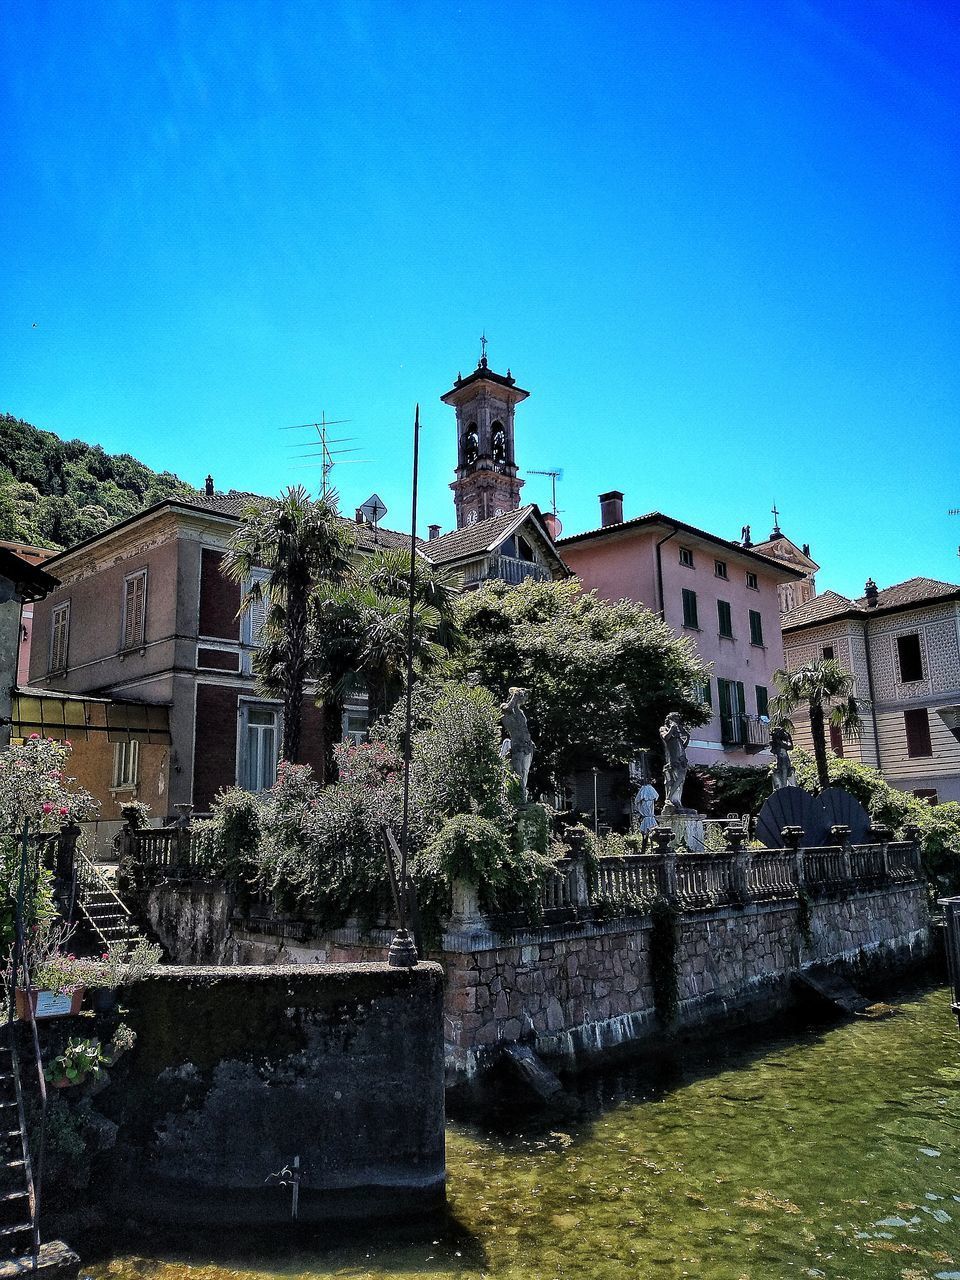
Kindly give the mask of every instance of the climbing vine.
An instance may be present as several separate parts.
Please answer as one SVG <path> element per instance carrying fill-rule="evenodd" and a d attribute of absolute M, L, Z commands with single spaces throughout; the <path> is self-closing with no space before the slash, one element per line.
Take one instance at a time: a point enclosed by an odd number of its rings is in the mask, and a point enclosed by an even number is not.
<path fill-rule="evenodd" d="M 670 1029 L 676 1021 L 679 1009 L 678 923 L 679 915 L 677 907 L 662 897 L 655 900 L 650 909 L 652 924 L 650 947 L 650 966 L 655 1010 L 662 1027 Z"/>
<path fill-rule="evenodd" d="M 801 885 L 798 890 L 798 906 L 797 927 L 806 945 L 811 946 L 813 941 L 811 923 L 810 899 L 805 887 Z"/>

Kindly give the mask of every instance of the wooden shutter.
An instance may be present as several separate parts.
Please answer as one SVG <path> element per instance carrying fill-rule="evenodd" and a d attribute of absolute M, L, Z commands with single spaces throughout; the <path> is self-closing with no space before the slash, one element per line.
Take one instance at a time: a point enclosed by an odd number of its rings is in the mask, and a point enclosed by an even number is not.
<path fill-rule="evenodd" d="M 125 579 L 124 618 L 122 648 L 127 649 L 142 647 L 144 639 L 146 572 L 144 571 Z"/>
<path fill-rule="evenodd" d="M 928 713 L 926 707 L 904 711 L 904 717 L 907 745 L 907 756 L 912 757 L 928 757 L 933 755 Z"/>
<path fill-rule="evenodd" d="M 768 691 L 766 686 L 755 685 L 757 712 L 758 716 L 769 716 L 769 706 Z"/>
<path fill-rule="evenodd" d="M 732 637 L 732 620 L 731 607 L 728 601 L 718 600 L 717 603 L 719 635 L 728 637 Z"/>
<path fill-rule="evenodd" d="M 844 758 L 844 743 L 842 731 L 837 725 L 829 724 L 829 729 L 830 747 L 836 757 Z"/>
<path fill-rule="evenodd" d="M 695 592 L 686 588 L 682 588 L 683 618 L 684 625 L 693 628 L 698 628 L 697 596 Z"/>
<path fill-rule="evenodd" d="M 68 602 L 54 608 L 51 618 L 51 637 L 49 667 L 49 671 L 60 671 L 66 668 L 68 651 L 70 604 Z"/>
<path fill-rule="evenodd" d="M 749 612 L 751 643 L 758 646 L 763 646 L 762 616 L 758 611 L 750 610 Z"/>

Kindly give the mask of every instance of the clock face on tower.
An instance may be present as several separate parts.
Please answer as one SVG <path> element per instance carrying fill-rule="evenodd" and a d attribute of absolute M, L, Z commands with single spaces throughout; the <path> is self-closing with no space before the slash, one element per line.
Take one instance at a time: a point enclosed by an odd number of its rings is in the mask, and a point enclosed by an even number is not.
<path fill-rule="evenodd" d="M 478 513 L 476 509 L 472 509 L 467 515 L 467 524 L 472 524 L 478 522 Z"/>
<path fill-rule="evenodd" d="M 498 506 L 493 513 L 495 517 L 502 516 L 504 513 L 504 509 Z"/>

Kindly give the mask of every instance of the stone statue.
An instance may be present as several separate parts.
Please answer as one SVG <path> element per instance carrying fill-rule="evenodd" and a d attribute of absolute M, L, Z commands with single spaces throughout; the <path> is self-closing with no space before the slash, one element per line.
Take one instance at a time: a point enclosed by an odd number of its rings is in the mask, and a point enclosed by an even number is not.
<path fill-rule="evenodd" d="M 534 753 L 534 745 L 523 708 L 528 698 L 528 690 L 517 687 L 510 687 L 508 700 L 501 706 L 501 721 L 505 737 L 501 747 L 501 756 L 509 759 L 512 768 L 520 781 L 522 800 L 527 801 L 527 782 Z"/>
<path fill-rule="evenodd" d="M 794 745 L 791 733 L 781 724 L 772 729 L 770 737 L 770 745 L 774 758 L 773 787 L 775 791 L 789 787 L 794 787 L 798 785 L 789 752 L 793 749 Z"/>
<path fill-rule="evenodd" d="M 657 826 L 654 806 L 659 798 L 658 793 L 652 784 L 646 766 L 646 757 L 642 761 L 632 762 L 628 766 L 631 786 L 634 790 L 631 806 L 631 828 L 642 835 L 645 848 L 649 832 Z"/>
<path fill-rule="evenodd" d="M 690 735 L 678 712 L 670 712 L 659 732 L 663 743 L 665 757 L 664 774 L 665 802 L 662 810 L 665 816 L 689 812 L 682 806 L 682 793 L 688 769 L 686 750 L 690 740 Z"/>

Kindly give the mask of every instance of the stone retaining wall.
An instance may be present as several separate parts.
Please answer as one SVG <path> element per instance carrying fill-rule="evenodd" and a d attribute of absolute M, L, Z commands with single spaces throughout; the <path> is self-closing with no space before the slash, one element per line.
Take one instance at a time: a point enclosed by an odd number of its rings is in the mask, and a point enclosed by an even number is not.
<path fill-rule="evenodd" d="M 502 935 L 483 930 L 448 932 L 435 956 L 445 968 L 444 1031 L 449 1078 L 471 1077 L 503 1044 L 530 1039 L 543 1055 L 573 1062 L 643 1039 L 659 1030 L 651 976 L 651 917 L 559 925 Z M 812 965 L 832 964 L 854 971 L 882 965 L 894 971 L 925 959 L 931 948 L 925 885 L 913 882 L 809 901 L 806 929 L 797 899 L 679 914 L 676 962 L 680 1026 L 770 1014 L 791 1004 L 793 976 Z M 243 963 L 342 961 L 384 953 L 391 937 L 387 930 L 364 935 L 355 929 L 340 929 L 323 938 L 281 938 L 268 932 L 254 932 L 235 919 L 230 946 L 234 960 Z"/>

